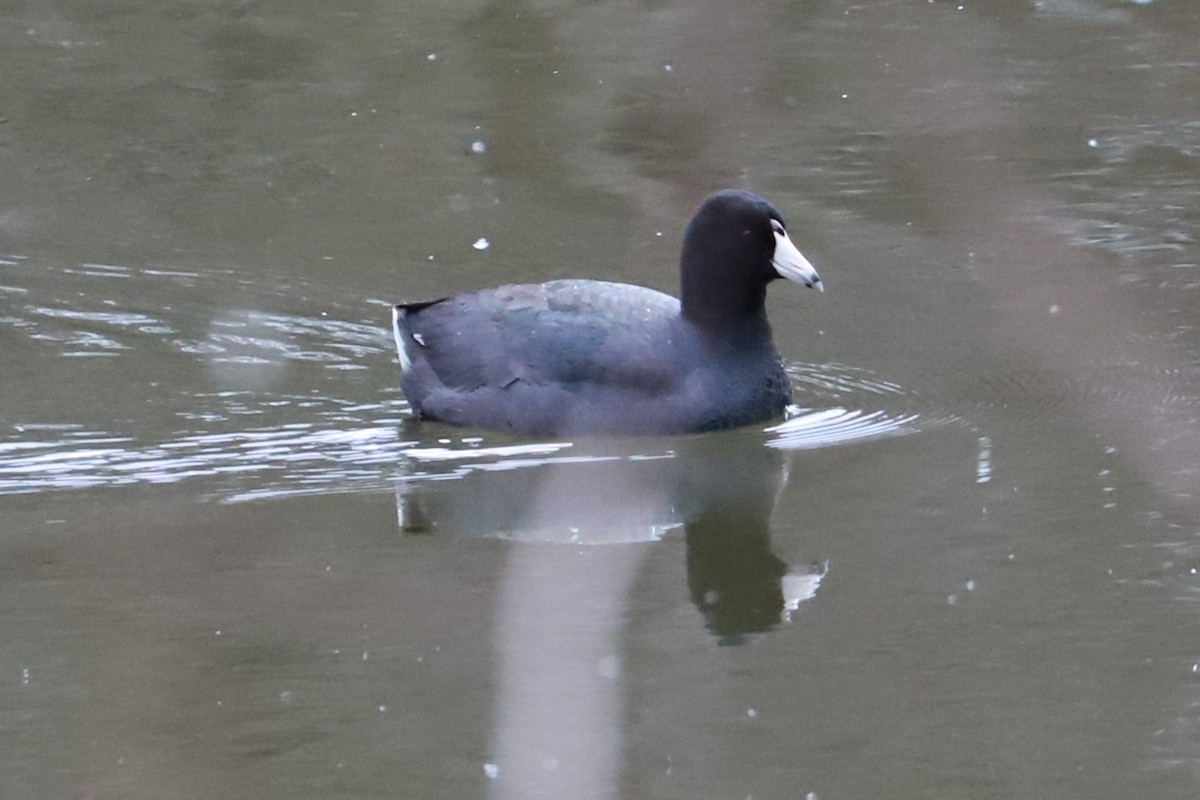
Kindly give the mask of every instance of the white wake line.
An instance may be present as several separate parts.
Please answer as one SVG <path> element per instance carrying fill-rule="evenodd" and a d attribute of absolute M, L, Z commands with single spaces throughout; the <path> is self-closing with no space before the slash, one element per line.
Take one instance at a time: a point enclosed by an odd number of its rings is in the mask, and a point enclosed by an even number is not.
<path fill-rule="evenodd" d="M 0 442 L 0 495 L 109 486 L 171 484 L 198 477 L 256 473 L 262 475 L 263 487 L 243 488 L 236 496 L 273 493 L 337 491 L 342 484 L 357 486 L 372 476 L 381 483 L 447 480 L 474 471 L 502 471 L 564 463 L 675 458 L 674 449 L 646 452 L 631 444 L 629 452 L 594 454 L 567 451 L 577 445 L 566 441 L 478 446 L 479 439 L 463 439 L 463 446 L 423 446 L 417 441 L 403 440 L 397 427 L 389 425 L 353 429 L 319 428 L 300 423 L 276 429 L 185 435 L 167 442 L 137 446 L 129 439 L 99 432 L 55 440 Z M 837 408 L 806 412 L 766 429 L 768 447 L 801 451 L 912 434 L 932 424 L 916 415 L 890 416 L 885 412 Z M 408 464 L 409 472 L 397 475 L 394 469 Z"/>

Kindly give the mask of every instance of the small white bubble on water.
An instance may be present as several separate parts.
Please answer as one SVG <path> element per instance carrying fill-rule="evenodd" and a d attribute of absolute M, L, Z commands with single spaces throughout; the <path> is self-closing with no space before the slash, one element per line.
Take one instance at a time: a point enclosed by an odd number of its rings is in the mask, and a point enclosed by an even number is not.
<path fill-rule="evenodd" d="M 497 778 L 499 774 L 499 767 L 494 763 L 488 762 L 483 764 L 483 769 L 486 777 L 493 780 Z"/>
<path fill-rule="evenodd" d="M 281 703 L 285 704 L 289 704 L 293 701 L 294 697 L 293 692 L 286 690 L 280 692 L 279 699 Z"/>
<path fill-rule="evenodd" d="M 477 155 L 482 155 L 487 153 L 488 148 L 486 143 L 481 139 L 475 139 L 470 142 L 469 147 L 471 153 Z"/>
<path fill-rule="evenodd" d="M 1093 148 L 1098 148 L 1099 144 L 1098 140 L 1095 138 L 1088 138 L 1087 143 L 1088 147 Z"/>
<path fill-rule="evenodd" d="M 490 246 L 490 242 L 484 237 L 481 237 L 475 241 L 472 246 L 477 250 L 486 250 Z"/>
<path fill-rule="evenodd" d="M 365 662 L 369 659 L 369 653 L 366 649 L 362 653 L 361 660 Z"/>
<path fill-rule="evenodd" d="M 427 60 L 431 62 L 437 60 L 437 54 L 431 52 L 426 56 Z"/>
<path fill-rule="evenodd" d="M 1059 304 L 1052 304 L 1048 310 L 1050 315 L 1058 315 L 1061 310 Z"/>
<path fill-rule="evenodd" d="M 958 598 L 957 595 L 952 594 L 947 596 L 946 600 L 948 605 L 952 606 L 956 606 L 958 602 Z"/>
<path fill-rule="evenodd" d="M 667 72 L 672 72 L 673 70 L 673 65 L 671 64 L 666 64 L 663 69 Z"/>
<path fill-rule="evenodd" d="M 29 685 L 30 681 L 30 668 L 22 668 L 22 685 Z"/>
<path fill-rule="evenodd" d="M 752 718 L 757 718 L 758 714 L 757 709 L 753 708 L 747 708 L 746 713 L 747 717 Z"/>
<path fill-rule="evenodd" d="M 378 705 L 378 709 L 380 713 L 385 713 L 388 711 L 388 707 L 384 704 Z"/>
<path fill-rule="evenodd" d="M 841 99 L 845 100 L 848 99 L 848 93 L 842 93 L 841 95 Z"/>
<path fill-rule="evenodd" d="M 972 592 L 976 591 L 977 587 L 977 583 L 974 579 L 970 579 L 966 582 L 965 587 L 968 592 Z"/>

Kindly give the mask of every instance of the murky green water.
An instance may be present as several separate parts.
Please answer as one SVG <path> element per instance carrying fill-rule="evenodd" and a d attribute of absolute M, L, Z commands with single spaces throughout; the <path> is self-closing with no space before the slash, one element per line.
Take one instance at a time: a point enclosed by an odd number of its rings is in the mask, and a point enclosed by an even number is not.
<path fill-rule="evenodd" d="M 980 798 L 1194 798 L 1200 782 L 1200 293 L 1200 8 L 1170 0 L 822 3 L 20 3 L 0 13 L 0 795 L 17 797 Z M 823 296 L 774 286 L 768 308 L 803 411 L 783 425 L 696 437 L 531 442 L 408 420 L 387 329 L 389 303 L 504 282 L 585 275 L 673 289 L 680 232 L 700 197 L 720 186 L 750 187 L 778 205 L 830 288 Z"/>

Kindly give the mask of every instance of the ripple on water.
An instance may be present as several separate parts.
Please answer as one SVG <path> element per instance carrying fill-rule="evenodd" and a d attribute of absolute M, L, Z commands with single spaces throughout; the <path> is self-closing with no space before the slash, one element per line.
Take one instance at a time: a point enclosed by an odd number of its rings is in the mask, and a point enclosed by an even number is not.
<path fill-rule="evenodd" d="M 623 461 L 635 463 L 676 457 L 671 438 L 612 440 L 599 449 L 592 444 L 566 441 L 512 443 L 497 435 L 468 436 L 455 440 L 422 441 L 422 425 L 407 431 L 397 419 L 350 428 L 298 422 L 276 427 L 188 433 L 153 444 L 103 432 L 84 430 L 23 430 L 0 442 L 0 495 L 109 486 L 172 484 L 191 479 L 237 476 L 237 480 L 206 488 L 207 492 L 230 502 L 294 495 L 386 490 L 397 482 L 449 481 L 475 472 L 499 472 L 549 466 Z M 838 409 L 807 410 L 766 430 L 765 445 L 778 449 L 814 449 L 912 434 L 922 429 L 918 416 Z M 383 412 L 381 404 L 357 409 Z M 211 420 L 212 424 L 229 424 L 228 417 Z"/>
<path fill-rule="evenodd" d="M 867 370 L 837 363 L 815 364 L 796 362 L 788 365 L 787 370 L 798 395 L 815 397 L 834 401 L 857 395 L 875 395 L 899 398 L 909 394 L 900 385 L 877 376 Z"/>
<path fill-rule="evenodd" d="M 785 422 L 765 429 L 772 436 L 768 441 L 768 446 L 783 449 L 813 449 L 911 434 L 921 429 L 921 417 L 915 413 L 896 415 L 881 411 L 866 411 L 854 409 L 833 408 L 829 409 L 796 409 Z"/>
<path fill-rule="evenodd" d="M 295 306 L 292 296 L 280 296 L 278 287 L 267 282 L 255 288 L 225 269 L 207 272 L 169 269 L 145 269 L 95 264 L 72 267 L 35 266 L 27 261 L 11 261 L 2 292 L 14 301 L 0 322 L 49 348 L 58 345 L 75 357 L 121 350 L 145 351 L 163 347 L 182 354 L 231 353 L 261 364 L 261 360 L 317 362 L 344 371 L 355 359 L 373 358 L 390 351 L 389 340 L 381 324 L 336 318 L 327 310 L 310 313 L 281 313 L 270 308 L 277 305 Z M 346 306 L 373 319 L 377 315 L 365 299 L 322 287 L 304 287 L 302 294 L 319 297 L 331 306 Z M 235 306 L 213 303 L 230 297 L 238 298 Z"/>
<path fill-rule="evenodd" d="M 1021 419 L 1043 418 L 1053 414 L 1088 412 L 1111 405 L 1144 409 L 1148 412 L 1157 407 L 1200 406 L 1200 364 L 1184 368 L 1114 361 L 1103 363 L 1077 363 L 1071 375 L 1042 371 L 1023 365 L 1001 365 L 994 368 L 975 371 L 964 369 L 943 369 L 928 375 L 927 382 L 940 387 L 940 398 L 945 409 L 966 418 L 977 416 L 982 412 L 1002 411 L 1008 418 Z"/>

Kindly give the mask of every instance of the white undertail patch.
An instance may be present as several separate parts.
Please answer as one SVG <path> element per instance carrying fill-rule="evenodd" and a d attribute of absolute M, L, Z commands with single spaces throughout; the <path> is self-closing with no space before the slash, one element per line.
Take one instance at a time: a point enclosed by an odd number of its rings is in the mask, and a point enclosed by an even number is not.
<path fill-rule="evenodd" d="M 400 367 L 402 373 L 406 372 L 411 368 L 412 362 L 410 355 L 408 354 L 401 328 L 402 307 L 396 305 L 393 309 L 393 335 L 398 355 Z"/>

